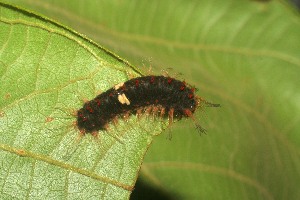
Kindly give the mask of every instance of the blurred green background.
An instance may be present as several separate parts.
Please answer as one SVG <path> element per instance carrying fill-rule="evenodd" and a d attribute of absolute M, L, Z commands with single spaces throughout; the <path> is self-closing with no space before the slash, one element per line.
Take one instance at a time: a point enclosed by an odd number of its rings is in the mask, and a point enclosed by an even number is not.
<path fill-rule="evenodd" d="M 162 74 L 161 70 L 167 70 L 171 76 L 176 76 L 194 85 L 199 89 L 197 94 L 212 102 L 222 104 L 221 108 L 207 108 L 197 113 L 197 118 L 208 131 L 207 135 L 199 136 L 190 120 L 178 122 L 155 139 L 144 160 L 136 187 L 130 199 L 300 199 L 299 187 L 300 183 L 300 77 L 300 27 L 299 12 L 283 1 L 213 0 L 166 0 L 162 1 L 118 0 L 103 1 L 83 0 L 72 1 L 46 0 L 41 1 L 27 0 L 11 0 L 6 2 L 40 13 L 72 28 L 138 66 L 146 73 L 151 65 L 155 74 Z M 172 140 L 166 139 L 170 131 L 172 135 Z"/>

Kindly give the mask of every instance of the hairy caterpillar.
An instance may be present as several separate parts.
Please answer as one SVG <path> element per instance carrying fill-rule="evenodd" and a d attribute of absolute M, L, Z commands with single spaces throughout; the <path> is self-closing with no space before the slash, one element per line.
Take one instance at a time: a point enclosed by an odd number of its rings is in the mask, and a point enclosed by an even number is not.
<path fill-rule="evenodd" d="M 195 95 L 195 88 L 191 87 L 183 81 L 177 80 L 171 77 L 159 76 L 144 76 L 142 77 L 134 78 L 123 83 L 117 84 L 112 88 L 101 94 L 92 100 L 85 103 L 82 108 L 77 111 L 77 126 L 82 133 L 92 133 L 101 130 L 106 130 L 108 123 L 117 117 L 132 114 L 140 114 L 144 111 L 151 112 L 161 117 L 169 117 L 169 123 L 172 123 L 174 118 L 180 119 L 184 117 L 189 117 L 193 119 L 193 114 L 197 108 L 203 103 L 215 107 L 219 106 L 219 104 L 212 104 Z M 205 131 L 200 125 L 196 123 L 196 126 L 199 131 L 203 132 Z"/>

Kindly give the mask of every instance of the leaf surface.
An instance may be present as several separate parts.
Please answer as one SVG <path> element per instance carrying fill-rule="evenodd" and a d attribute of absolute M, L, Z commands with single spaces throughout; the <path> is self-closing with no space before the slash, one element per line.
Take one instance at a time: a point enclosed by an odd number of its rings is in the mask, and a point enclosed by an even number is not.
<path fill-rule="evenodd" d="M 90 134 L 81 135 L 76 126 L 76 111 L 82 106 L 85 99 L 92 99 L 97 94 L 108 89 L 114 85 L 127 80 L 129 76 L 140 76 L 139 72 L 125 61 L 89 40 L 65 27 L 45 18 L 12 6 L 0 3 L 0 151 L 0 186 L 1 199 L 127 199 L 133 189 L 145 152 L 152 140 L 153 135 L 161 132 L 161 122 L 150 122 L 144 119 L 138 120 L 134 116 L 126 122 L 121 119 L 118 126 L 110 126 L 108 131 L 100 131 L 97 137 Z"/>
<path fill-rule="evenodd" d="M 183 72 L 182 77 L 199 88 L 198 94 L 211 101 L 223 105 L 219 110 L 206 109 L 204 113 L 199 111 L 198 118 L 208 131 L 208 136 L 199 137 L 193 127 L 179 123 L 172 128 L 173 139 L 169 142 L 164 136 L 156 138 L 145 159 L 141 172 L 143 182 L 165 192 L 173 199 L 300 199 L 298 187 L 300 180 L 300 106 L 299 87 L 300 61 L 299 57 L 300 47 L 299 42 L 300 28 L 299 15 L 281 1 L 214 0 L 210 1 L 174 0 L 134 1 L 130 0 L 100 1 L 23 1 L 15 0 L 9 2 L 14 2 L 45 14 L 65 23 L 138 64 L 142 65 L 143 61 L 151 58 L 154 68 L 159 69 L 174 68 L 170 73 Z M 145 191 L 139 197 L 144 197 Z"/>

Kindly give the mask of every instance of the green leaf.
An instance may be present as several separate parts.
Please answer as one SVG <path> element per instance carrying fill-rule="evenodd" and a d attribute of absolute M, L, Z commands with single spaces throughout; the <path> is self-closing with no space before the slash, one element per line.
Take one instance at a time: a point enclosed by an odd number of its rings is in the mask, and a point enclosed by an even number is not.
<path fill-rule="evenodd" d="M 150 58 L 156 70 L 172 67 L 171 75 L 178 72 L 184 72 L 182 77 L 199 88 L 198 94 L 211 101 L 223 105 L 219 110 L 210 109 L 198 113 L 198 118 L 208 131 L 208 135 L 199 138 L 194 129 L 183 123 L 179 123 L 172 127 L 173 140 L 167 141 L 163 135 L 155 139 L 145 158 L 141 171 L 141 182 L 149 188 L 153 187 L 173 199 L 300 199 L 299 185 L 300 181 L 300 105 L 299 88 L 300 60 L 299 56 L 300 48 L 299 41 L 300 29 L 299 14 L 281 1 L 215 0 L 166 0 L 162 1 L 156 0 L 149 1 L 131 0 L 91 1 L 52 0 L 50 1 L 15 0 L 11 1 L 42 13 L 68 25 L 138 64 L 142 63 Z M 137 194 L 140 199 L 151 198 L 147 190 Z"/>
<path fill-rule="evenodd" d="M 160 133 L 163 126 L 163 122 L 144 119 L 138 120 L 134 117 L 126 121 L 120 120 L 118 126 L 111 126 L 108 131 L 100 131 L 98 137 L 89 134 L 81 135 L 75 124 L 76 120 L 75 112 L 82 106 L 84 99 L 91 99 L 98 93 L 128 79 L 128 75 L 133 76 L 139 76 L 140 72 L 125 61 L 89 40 L 65 27 L 47 19 L 12 6 L 0 3 L 0 119 L 0 186 L 1 199 L 127 199 L 132 191 L 145 153 L 152 140 L 153 135 Z"/>

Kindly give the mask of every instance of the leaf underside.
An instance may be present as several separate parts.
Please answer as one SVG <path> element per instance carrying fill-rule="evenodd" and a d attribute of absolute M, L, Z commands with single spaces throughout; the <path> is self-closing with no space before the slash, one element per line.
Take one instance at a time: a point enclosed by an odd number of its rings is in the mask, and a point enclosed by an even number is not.
<path fill-rule="evenodd" d="M 100 199 L 124 199 L 128 198 L 134 186 L 144 155 L 154 136 L 162 131 L 164 121 L 144 118 L 138 119 L 134 116 L 127 120 L 119 119 L 117 125 L 110 125 L 107 131 L 100 131 L 96 137 L 89 134 L 81 135 L 76 126 L 76 112 L 82 105 L 84 101 L 109 88 L 118 83 L 126 81 L 129 77 L 140 76 L 139 72 L 125 61 L 99 46 L 66 28 L 47 19 L 17 8 L 0 3 L 0 75 L 1 79 L 0 102 L 0 158 L 1 162 L 0 177 L 1 199 Z"/>

